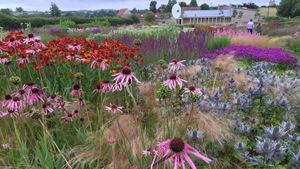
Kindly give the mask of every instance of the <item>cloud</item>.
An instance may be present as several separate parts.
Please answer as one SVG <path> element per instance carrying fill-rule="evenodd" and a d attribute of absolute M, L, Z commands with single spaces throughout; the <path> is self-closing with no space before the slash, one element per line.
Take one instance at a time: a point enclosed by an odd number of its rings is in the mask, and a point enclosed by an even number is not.
<path fill-rule="evenodd" d="M 103 9 L 114 9 L 127 8 L 131 9 L 133 8 L 144 9 L 149 8 L 149 4 L 151 0 L 0 0 L 0 8 L 9 8 L 14 9 L 20 6 L 24 8 L 22 9 L 28 10 L 32 10 L 45 11 L 49 9 L 51 2 L 55 2 L 59 6 L 61 10 L 75 10 L 86 9 L 90 10 Z M 270 0 L 198 0 L 198 4 L 206 3 L 216 5 L 220 4 L 239 3 L 249 2 L 251 1 L 260 5 L 267 5 Z M 168 0 L 157 0 L 159 7 L 162 3 L 165 4 L 169 1 Z M 178 0 L 178 2 L 183 1 L 188 2 L 189 4 L 190 0 Z"/>

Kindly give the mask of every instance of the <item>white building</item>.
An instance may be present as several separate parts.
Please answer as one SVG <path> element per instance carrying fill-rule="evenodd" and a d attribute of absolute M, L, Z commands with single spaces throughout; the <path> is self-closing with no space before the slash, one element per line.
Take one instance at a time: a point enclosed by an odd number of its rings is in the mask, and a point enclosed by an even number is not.
<path fill-rule="evenodd" d="M 182 13 L 180 18 L 176 19 L 176 24 L 230 24 L 232 21 L 232 9 L 218 10 L 198 10 L 190 9 L 192 10 L 186 9 L 181 11 L 183 12 Z"/>

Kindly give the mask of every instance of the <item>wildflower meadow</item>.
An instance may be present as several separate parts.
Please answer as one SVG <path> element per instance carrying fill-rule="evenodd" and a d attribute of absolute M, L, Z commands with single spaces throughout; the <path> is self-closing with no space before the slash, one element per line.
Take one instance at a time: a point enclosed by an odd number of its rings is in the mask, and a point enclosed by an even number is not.
<path fill-rule="evenodd" d="M 57 169 L 158 169 L 162 168 L 173 169 L 184 168 L 197 169 L 242 169 L 246 168 L 273 169 L 300 169 L 300 77 L 299 30 L 283 36 L 274 36 L 258 32 L 252 34 L 243 28 L 234 28 L 223 25 L 221 29 L 213 26 L 207 27 L 199 25 L 177 25 L 173 23 L 157 23 L 142 21 L 140 25 L 120 26 L 124 19 L 119 18 L 117 26 L 108 24 L 117 22 L 115 17 L 107 16 L 109 18 L 89 23 L 79 24 L 69 20 L 56 25 L 40 28 L 1 30 L 0 44 L 0 168 Z M 294 22 L 291 18 L 282 22 Z M 270 24 L 268 20 L 263 20 L 263 24 Z M 101 22 L 106 25 L 94 26 Z"/>

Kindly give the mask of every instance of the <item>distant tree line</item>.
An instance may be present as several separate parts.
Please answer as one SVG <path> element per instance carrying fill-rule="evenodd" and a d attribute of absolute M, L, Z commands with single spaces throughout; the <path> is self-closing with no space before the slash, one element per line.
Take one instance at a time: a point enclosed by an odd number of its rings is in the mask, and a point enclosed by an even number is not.
<path fill-rule="evenodd" d="M 300 16 L 300 1 L 298 0 L 281 0 L 281 1 L 278 7 L 278 13 L 276 13 L 280 16 L 285 17 L 293 17 Z"/>

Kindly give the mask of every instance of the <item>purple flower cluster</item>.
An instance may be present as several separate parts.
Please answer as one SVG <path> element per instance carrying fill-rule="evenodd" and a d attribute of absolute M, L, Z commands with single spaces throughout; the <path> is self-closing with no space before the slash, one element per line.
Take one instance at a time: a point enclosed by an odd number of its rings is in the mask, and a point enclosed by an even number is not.
<path fill-rule="evenodd" d="M 284 62 L 289 62 L 295 64 L 297 63 L 297 58 L 294 57 L 284 50 L 280 48 L 259 48 L 252 46 L 239 46 L 234 45 L 220 49 L 215 50 L 210 53 L 206 54 L 205 57 L 212 58 L 214 58 L 222 54 L 228 54 L 233 53 L 237 58 L 241 58 L 250 57 L 255 60 L 258 61 L 266 61 L 275 63 Z"/>

